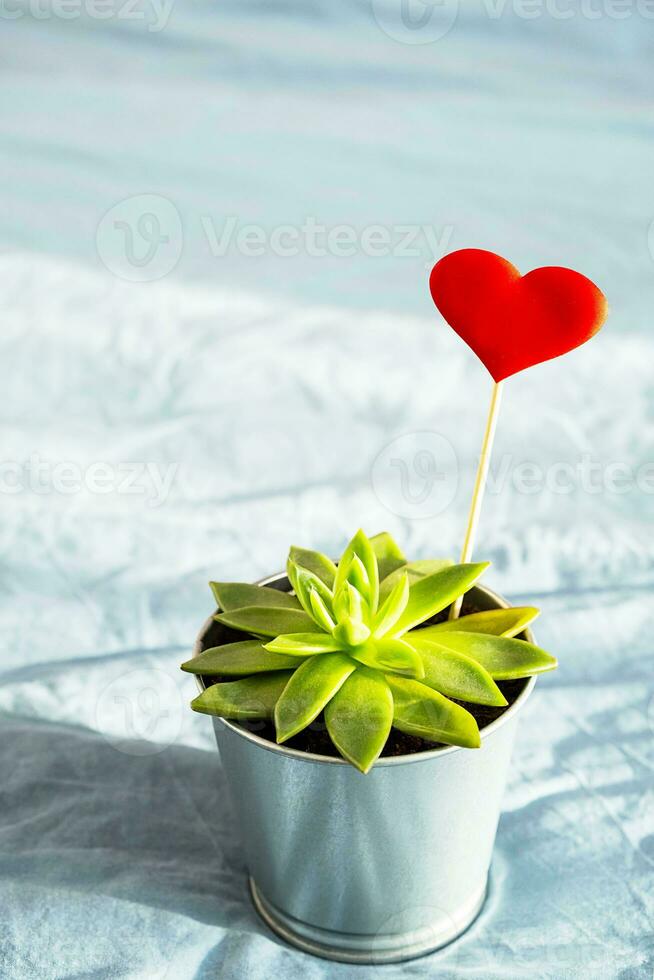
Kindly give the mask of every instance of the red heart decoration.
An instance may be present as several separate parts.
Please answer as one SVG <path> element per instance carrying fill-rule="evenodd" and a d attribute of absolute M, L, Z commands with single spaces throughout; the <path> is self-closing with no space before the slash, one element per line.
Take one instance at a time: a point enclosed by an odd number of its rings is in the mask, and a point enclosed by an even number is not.
<path fill-rule="evenodd" d="M 463 249 L 448 254 L 435 265 L 430 275 L 430 291 L 435 304 L 447 322 L 477 355 L 497 382 L 526 368 L 566 353 L 587 341 L 600 329 L 608 313 L 607 299 L 596 285 L 586 277 L 570 269 L 559 267 L 545 267 L 534 270 L 524 276 L 507 260 L 489 251 L 477 249 Z"/>

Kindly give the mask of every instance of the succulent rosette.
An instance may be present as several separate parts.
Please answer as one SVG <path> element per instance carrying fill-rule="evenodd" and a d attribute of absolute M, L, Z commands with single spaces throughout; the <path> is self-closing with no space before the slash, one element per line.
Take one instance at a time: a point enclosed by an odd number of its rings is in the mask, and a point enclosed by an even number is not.
<path fill-rule="evenodd" d="M 431 742 L 475 748 L 481 745 L 477 720 L 459 702 L 500 707 L 508 703 L 496 682 L 526 677 L 555 668 L 556 659 L 527 640 L 516 638 L 539 613 L 533 606 L 481 611 L 431 625 L 427 622 L 474 586 L 489 563 L 455 564 L 447 558 L 409 562 L 387 532 L 369 538 L 359 530 L 336 564 L 322 553 L 292 546 L 286 572 L 293 592 L 244 583 L 211 582 L 219 610 L 215 620 L 247 635 L 245 639 L 208 649 L 183 665 L 184 670 L 220 680 L 209 685 L 191 704 L 198 711 L 237 721 L 273 720 L 278 743 L 284 743 L 310 725 L 323 712 L 328 734 L 340 755 L 362 772 L 368 772 L 382 752 L 392 727 Z"/>

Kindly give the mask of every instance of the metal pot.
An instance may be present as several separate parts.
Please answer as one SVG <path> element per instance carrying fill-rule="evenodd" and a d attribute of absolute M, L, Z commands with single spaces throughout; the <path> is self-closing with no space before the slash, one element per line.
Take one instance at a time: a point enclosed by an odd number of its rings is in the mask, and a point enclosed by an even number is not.
<path fill-rule="evenodd" d="M 519 696 L 498 719 L 481 730 L 482 747 L 475 750 L 447 746 L 409 755 L 380 758 L 366 776 L 343 760 L 286 748 L 226 720 L 214 717 L 215 733 L 243 841 L 253 902 L 264 921 L 288 942 L 308 952 L 343 962 L 383 964 L 421 956 L 454 940 L 473 922 L 483 906 L 500 808 L 519 713 L 536 682 L 528 678 Z M 196 641 L 194 655 L 223 641 L 219 624 L 209 618 Z M 470 593 L 479 609 L 506 607 L 505 599 L 478 585 Z M 259 583 L 288 589 L 286 577 L 278 574 Z M 521 635 L 533 643 L 530 630 Z"/>

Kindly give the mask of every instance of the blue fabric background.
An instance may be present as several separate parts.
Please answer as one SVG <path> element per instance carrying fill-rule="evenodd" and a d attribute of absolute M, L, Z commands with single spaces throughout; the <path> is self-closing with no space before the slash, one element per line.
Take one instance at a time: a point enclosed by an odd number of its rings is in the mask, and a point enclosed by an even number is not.
<path fill-rule="evenodd" d="M 654 700 L 652 691 L 654 383 L 652 23 L 635 7 L 622 19 L 570 5 L 571 18 L 518 16 L 515 4 L 442 5 L 424 28 L 443 35 L 426 43 L 400 21 L 398 4 L 307 0 L 212 5 L 177 1 L 160 31 L 147 3 L 133 9 L 143 19 L 46 16 L 25 4 L 2 23 L 0 144 L 3 462 L 22 467 L 3 472 L 0 716 L 0 976 L 7 979 L 219 977 L 234 980 L 444 977 L 650 980 L 654 969 Z M 447 249 L 473 245 L 500 250 L 523 268 L 557 263 L 578 267 L 602 285 L 614 308 L 608 326 L 587 348 L 508 382 L 477 552 L 495 564 L 487 581 L 516 601 L 542 606 L 537 638 L 560 657 L 560 670 L 540 682 L 524 714 L 497 842 L 490 900 L 476 924 L 456 945 L 423 960 L 386 969 L 330 965 L 287 948 L 261 926 L 247 900 L 241 855 L 208 719 L 187 710 L 194 683 L 177 670 L 211 605 L 208 578 L 253 579 L 281 568 L 290 541 L 337 553 L 355 528 L 389 529 L 415 557 L 457 554 L 490 385 L 481 366 L 434 314 L 424 283 L 434 253 L 422 232 L 412 254 L 310 255 L 244 255 L 232 242 L 220 256 L 210 242 L 230 218 L 265 230 L 314 220 L 329 228 L 428 225 Z M 155 194 L 174 262 L 151 282 L 131 282 L 114 220 L 125 220 L 123 200 Z M 413 463 L 435 434 L 444 440 L 445 481 L 422 506 L 425 478 Z M 70 488 L 54 465 L 85 476 L 100 462 L 110 479 Z M 538 464 L 549 482 L 529 493 L 515 470 L 524 462 Z M 394 457 L 404 461 L 410 491 L 403 496 L 392 483 Z M 591 485 L 578 474 L 584 460 L 599 466 Z M 125 485 L 126 463 L 138 467 L 136 483 Z"/>

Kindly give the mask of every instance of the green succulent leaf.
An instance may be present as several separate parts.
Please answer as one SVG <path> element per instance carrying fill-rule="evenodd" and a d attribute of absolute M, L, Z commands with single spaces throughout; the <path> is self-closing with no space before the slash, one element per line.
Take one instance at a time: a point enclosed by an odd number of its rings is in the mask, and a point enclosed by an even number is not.
<path fill-rule="evenodd" d="M 508 702 L 488 672 L 472 658 L 431 641 L 418 636 L 416 631 L 405 635 L 405 639 L 421 657 L 424 669 L 422 683 L 449 697 L 453 697 L 467 702 L 494 706 L 505 706 Z"/>
<path fill-rule="evenodd" d="M 391 535 L 387 532 L 382 532 L 373 536 L 369 539 L 372 548 L 377 559 L 379 580 L 382 581 L 396 569 L 407 563 L 403 553 Z"/>
<path fill-rule="evenodd" d="M 349 651 L 350 655 L 364 665 L 386 672 L 392 672 L 404 676 L 421 679 L 424 675 L 424 669 L 421 656 L 408 644 L 402 640 L 383 638 L 364 643 Z"/>
<path fill-rule="evenodd" d="M 291 546 L 289 553 L 289 559 L 296 565 L 302 567 L 316 575 L 328 588 L 332 589 L 334 584 L 337 569 L 335 564 L 326 556 L 319 552 L 294 546 Z"/>
<path fill-rule="evenodd" d="M 397 580 L 395 585 L 376 615 L 373 624 L 373 634 L 378 637 L 382 637 L 391 630 L 405 610 L 409 597 L 409 581 L 407 573 L 402 571 Z"/>
<path fill-rule="evenodd" d="M 539 615 L 539 609 L 532 607 L 513 607 L 505 609 L 495 609 L 474 613 L 428 627 L 423 630 L 425 634 L 429 633 L 436 639 L 440 633 L 448 631 L 465 632 L 478 632 L 493 635 L 512 637 L 521 632 Z"/>
<path fill-rule="evenodd" d="M 330 633 L 334 629 L 335 623 L 325 603 L 316 590 L 312 588 L 310 595 L 311 613 L 318 626 Z"/>
<path fill-rule="evenodd" d="M 225 612 L 245 607 L 260 606 L 267 608 L 283 608 L 300 610 L 300 605 L 297 598 L 287 593 L 269 587 L 237 582 L 213 582 L 209 583 L 219 608 Z"/>
<path fill-rule="evenodd" d="M 405 572 L 408 576 L 410 585 L 418 580 L 450 566 L 454 564 L 451 559 L 429 559 L 406 563 L 397 569 L 383 580 L 380 586 L 380 594 L 379 601 L 382 603 L 394 587 L 400 576 Z"/>
<path fill-rule="evenodd" d="M 336 652 L 342 649 L 332 635 L 323 632 L 312 632 L 308 633 L 301 633 L 281 635 L 265 645 L 265 650 L 270 653 L 285 654 L 292 656 L 308 656 L 325 653 Z"/>
<path fill-rule="evenodd" d="M 261 719 L 272 719 L 277 701 L 294 674 L 290 671 L 279 671 L 274 673 L 257 675 L 239 680 L 211 685 L 192 701 L 191 707 L 196 711 L 234 720 Z"/>
<path fill-rule="evenodd" d="M 481 743 L 478 727 L 474 717 L 462 707 L 454 703 L 433 689 L 418 681 L 387 675 L 386 678 L 393 696 L 394 706 L 393 726 L 406 733 L 432 741 L 472 748 L 478 748 Z"/>
<path fill-rule="evenodd" d="M 257 635 L 274 637 L 283 634 L 299 632 L 311 632 L 316 628 L 313 618 L 300 609 L 285 609 L 272 607 L 250 606 L 221 613 L 214 616 L 215 620 L 234 629 L 248 632 Z"/>
<path fill-rule="evenodd" d="M 408 603 L 402 615 L 393 628 L 393 635 L 397 637 L 418 625 L 448 606 L 456 598 L 470 589 L 490 563 L 468 563 L 449 566 L 417 580 L 410 586 Z"/>
<path fill-rule="evenodd" d="M 332 604 L 333 598 L 331 591 L 320 578 L 310 571 L 297 565 L 289 559 L 287 563 L 287 573 L 292 586 L 304 610 L 313 617 L 313 611 L 311 603 L 311 591 L 315 592 L 319 595 L 329 614 L 333 614 Z"/>
<path fill-rule="evenodd" d="M 369 540 L 362 530 L 359 530 L 350 541 L 339 562 L 334 587 L 334 593 L 337 593 L 348 578 L 354 557 L 357 556 L 361 562 L 368 578 L 369 586 L 363 597 L 367 602 L 372 614 L 376 611 L 379 591 L 379 576 L 376 555 Z"/>
<path fill-rule="evenodd" d="M 370 583 L 366 569 L 360 558 L 355 554 L 350 560 L 349 567 L 347 573 L 347 579 L 362 596 L 370 597 Z"/>
<path fill-rule="evenodd" d="M 314 720 L 356 668 L 356 662 L 342 654 L 328 654 L 311 658 L 304 663 L 293 673 L 276 705 L 274 714 L 278 743 L 282 743 L 302 730 Z"/>
<path fill-rule="evenodd" d="M 470 633 L 451 631 L 440 634 L 438 638 L 439 644 L 469 657 L 481 664 L 494 679 L 501 680 L 521 678 L 554 669 L 557 665 L 557 660 L 542 649 L 526 641 L 512 638 L 500 637 L 478 633 Z"/>
<path fill-rule="evenodd" d="M 334 638 L 338 643 L 340 648 L 355 648 L 366 641 L 370 635 L 370 628 L 364 623 L 353 620 L 344 620 L 335 627 L 332 634 Z"/>
<path fill-rule="evenodd" d="M 365 622 L 369 615 L 369 610 L 360 593 L 348 580 L 341 587 L 337 593 L 334 600 L 334 610 L 339 623 L 351 620 L 358 622 Z"/>
<path fill-rule="evenodd" d="M 393 698 L 388 684 L 380 672 L 359 667 L 346 680 L 325 708 L 325 720 L 330 738 L 342 756 L 362 772 L 367 773 L 381 753 L 391 730 L 393 715 Z"/>
<path fill-rule="evenodd" d="M 297 658 L 268 652 L 260 642 L 255 640 L 248 640 L 210 648 L 183 664 L 181 669 L 191 673 L 207 675 L 241 676 L 285 669 L 295 669 L 298 665 Z"/>

